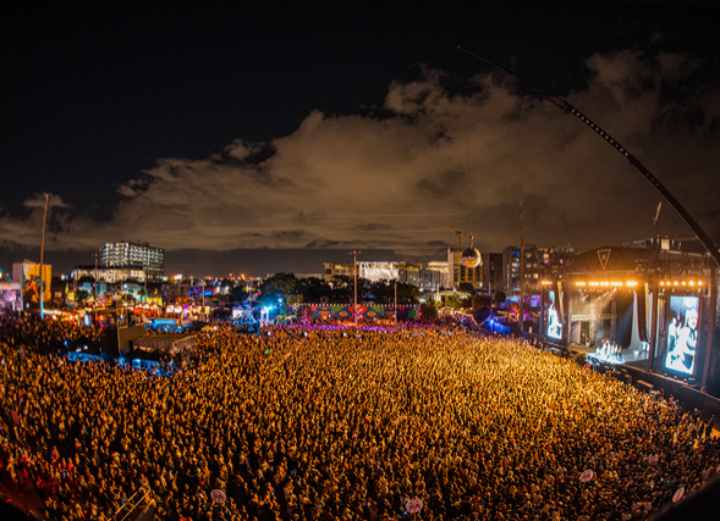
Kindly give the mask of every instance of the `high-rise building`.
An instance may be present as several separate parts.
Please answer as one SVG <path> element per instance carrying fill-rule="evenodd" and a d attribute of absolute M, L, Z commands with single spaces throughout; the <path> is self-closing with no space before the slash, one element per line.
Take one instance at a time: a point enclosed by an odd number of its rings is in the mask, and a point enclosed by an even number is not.
<path fill-rule="evenodd" d="M 558 247 L 554 246 L 547 248 L 537 248 L 538 269 L 539 279 L 552 279 L 563 275 L 568 266 L 577 253 L 575 249 L 569 245 Z"/>
<path fill-rule="evenodd" d="M 106 269 L 120 269 L 125 270 L 140 271 L 144 273 L 147 281 L 157 281 L 162 280 L 164 273 L 164 249 L 150 247 L 150 244 L 142 244 L 126 242 L 118 242 L 116 243 L 108 243 L 100 247 L 99 263 L 99 267 Z"/>
<path fill-rule="evenodd" d="M 494 292 L 505 288 L 503 280 L 503 253 L 485 253 L 483 256 L 483 286 L 490 292 Z"/>
<path fill-rule="evenodd" d="M 502 253 L 502 276 L 504 289 L 507 294 L 517 294 L 520 290 L 520 249 L 510 246 L 504 249 Z"/>
<path fill-rule="evenodd" d="M 482 261 L 476 268 L 471 268 L 464 265 L 462 261 L 462 252 L 456 250 L 448 249 L 448 257 L 449 277 L 450 281 L 448 285 L 456 288 L 463 283 L 468 283 L 472 284 L 474 288 L 479 289 L 483 287 L 483 268 Z"/>
<path fill-rule="evenodd" d="M 532 287 L 544 279 L 560 276 L 571 259 L 575 256 L 576 250 L 570 246 L 539 248 L 533 244 L 524 246 L 524 282 L 526 286 Z M 520 290 L 520 249 L 515 247 L 508 247 L 503 250 L 502 259 L 502 278 L 507 294 L 517 294 Z"/>

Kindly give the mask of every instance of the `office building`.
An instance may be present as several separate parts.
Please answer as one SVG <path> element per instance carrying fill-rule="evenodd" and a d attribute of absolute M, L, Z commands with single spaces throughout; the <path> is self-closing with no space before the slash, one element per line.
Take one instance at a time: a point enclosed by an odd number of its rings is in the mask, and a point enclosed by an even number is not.
<path fill-rule="evenodd" d="M 113 278 L 131 277 L 138 279 L 142 278 L 141 282 L 147 281 L 161 281 L 164 275 L 164 249 L 151 247 L 147 244 L 123 242 L 108 243 L 100 247 L 99 267 L 105 270 L 117 270 L 117 274 L 111 272 L 107 274 Z M 138 278 L 138 272 L 143 272 L 142 276 Z"/>
<path fill-rule="evenodd" d="M 399 269 L 400 263 L 395 261 L 357 261 L 358 278 L 363 278 L 373 282 L 378 282 L 382 280 L 395 280 L 399 278 Z M 334 278 L 341 277 L 354 277 L 354 269 L 352 261 L 345 263 L 324 263 L 324 278 L 325 282 L 331 282 Z"/>
<path fill-rule="evenodd" d="M 462 263 L 462 251 L 448 249 L 448 260 L 447 262 L 449 271 L 448 276 L 448 287 L 459 287 L 460 284 L 467 283 L 471 284 L 476 289 L 481 289 L 483 286 L 483 266 L 482 261 L 476 268 L 469 268 Z M 451 265 L 454 269 L 449 269 Z"/>
<path fill-rule="evenodd" d="M 374 282 L 397 280 L 399 282 L 409 284 L 421 288 L 436 288 L 448 286 L 448 264 L 444 262 L 429 262 L 426 267 L 421 263 L 413 263 L 393 261 L 358 261 L 358 277 Z M 340 277 L 353 278 L 353 262 L 344 263 L 326 262 L 324 266 L 324 282 L 330 282 Z"/>
<path fill-rule="evenodd" d="M 534 287 L 542 280 L 560 277 L 575 255 L 577 250 L 569 246 L 539 248 L 533 244 L 524 246 L 524 282 L 526 287 Z M 511 294 L 518 294 L 520 290 L 520 249 L 512 246 L 504 249 L 502 256 L 502 278 L 506 293 Z"/>
<path fill-rule="evenodd" d="M 505 248 L 502 253 L 502 279 L 505 292 L 509 295 L 519 293 L 520 289 L 520 251 L 518 248 L 510 246 Z"/>
<path fill-rule="evenodd" d="M 485 253 L 483 256 L 483 283 L 484 287 L 489 293 L 493 293 L 496 291 L 503 291 L 505 288 L 503 280 L 503 253 Z"/>
<path fill-rule="evenodd" d="M 409 284 L 424 289 L 436 289 L 447 286 L 448 276 L 448 266 L 446 262 L 440 262 L 434 261 L 429 263 L 424 267 L 422 263 L 401 263 L 399 271 L 399 282 Z"/>

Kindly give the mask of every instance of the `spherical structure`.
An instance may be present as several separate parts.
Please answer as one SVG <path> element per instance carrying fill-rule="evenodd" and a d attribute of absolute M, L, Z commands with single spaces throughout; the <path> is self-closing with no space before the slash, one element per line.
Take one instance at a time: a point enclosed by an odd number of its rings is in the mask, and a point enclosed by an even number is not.
<path fill-rule="evenodd" d="M 462 252 L 462 263 L 465 267 L 470 268 L 475 268 L 481 264 L 482 258 L 480 253 L 477 249 L 473 248 L 468 248 Z"/>

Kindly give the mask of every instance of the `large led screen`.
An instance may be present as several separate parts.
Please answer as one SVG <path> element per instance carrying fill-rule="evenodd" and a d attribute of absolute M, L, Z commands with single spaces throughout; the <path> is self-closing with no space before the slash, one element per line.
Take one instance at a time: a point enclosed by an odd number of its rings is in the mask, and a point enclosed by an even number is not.
<path fill-rule="evenodd" d="M 693 296 L 670 296 L 670 320 L 667 327 L 667 353 L 665 364 L 667 369 L 689 374 L 693 374 L 696 354 L 699 299 Z"/>
<path fill-rule="evenodd" d="M 560 340 L 562 337 L 562 323 L 561 323 L 554 291 L 552 289 L 549 293 L 549 297 L 550 303 L 547 314 L 547 337 Z"/>

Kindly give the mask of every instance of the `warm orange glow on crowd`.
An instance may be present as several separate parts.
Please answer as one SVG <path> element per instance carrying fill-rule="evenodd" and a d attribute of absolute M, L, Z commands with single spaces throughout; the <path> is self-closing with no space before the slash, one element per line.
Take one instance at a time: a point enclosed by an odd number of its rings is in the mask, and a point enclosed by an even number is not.
<path fill-rule="evenodd" d="M 643 519 L 669 501 L 681 486 L 689 493 L 714 474 L 720 460 L 718 437 L 692 413 L 644 395 L 625 384 L 566 359 L 510 339 L 436 329 L 342 336 L 338 331 L 273 330 L 273 337 L 240 335 L 225 325 L 199 336 L 199 347 L 205 358 L 168 377 L 103 364 L 74 362 L 46 354 L 44 347 L 81 331 L 64 323 L 4 319 L 0 328 L 0 473 L 4 482 L 34 489 L 49 520 L 108 519 L 139 489 L 149 491 L 159 519 L 346 519 L 394 519 L 408 511 L 411 500 L 422 500 L 422 509 L 406 518 L 434 520 L 461 519 Z M 222 490 L 228 499 L 219 504 L 210 497 L 213 490 Z M 594 471 L 589 482 L 578 479 L 585 470 Z"/>

